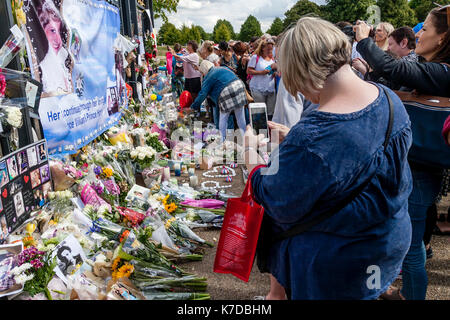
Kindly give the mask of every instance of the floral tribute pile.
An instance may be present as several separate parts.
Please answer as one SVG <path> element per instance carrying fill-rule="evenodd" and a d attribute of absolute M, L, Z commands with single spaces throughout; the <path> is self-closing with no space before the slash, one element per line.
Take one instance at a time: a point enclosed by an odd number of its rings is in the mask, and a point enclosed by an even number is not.
<path fill-rule="evenodd" d="M 194 232 L 195 228 L 221 228 L 227 195 L 216 189 L 204 189 L 191 178 L 192 183 L 179 183 L 175 176 L 193 177 L 196 169 L 205 164 L 210 169 L 213 161 L 233 156 L 234 148 L 219 148 L 218 133 L 211 128 L 194 129 L 192 114 L 176 109 L 178 104 L 171 94 L 162 96 L 157 92 L 150 90 L 145 92 L 145 102 L 137 102 L 130 99 L 128 106 L 121 110 L 122 116 L 118 123 L 76 154 L 60 159 L 49 159 L 54 189 L 46 195 L 46 203 L 31 215 L 31 219 L 7 238 L 7 244 L 22 243 L 23 251 L 9 260 L 11 268 L 0 268 L 0 295 L 11 286 L 23 285 L 22 291 L 13 295 L 8 295 L 8 299 L 114 300 L 209 299 L 207 280 L 179 267 L 181 263 L 202 260 L 205 248 L 214 246 Z M 190 138 L 179 141 L 174 137 L 185 136 Z"/>

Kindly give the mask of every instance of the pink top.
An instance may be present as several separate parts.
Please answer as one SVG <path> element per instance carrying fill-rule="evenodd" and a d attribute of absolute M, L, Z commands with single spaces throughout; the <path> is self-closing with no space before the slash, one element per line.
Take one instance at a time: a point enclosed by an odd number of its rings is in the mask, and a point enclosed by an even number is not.
<path fill-rule="evenodd" d="M 446 120 L 444 124 L 444 125 L 442 133 L 444 137 L 445 142 L 448 144 L 448 136 L 450 132 L 450 115 Z"/>
<path fill-rule="evenodd" d="M 194 69 L 193 65 L 195 65 L 199 66 L 199 57 L 197 53 L 186 54 L 188 55 L 179 56 L 179 58 L 183 61 L 184 75 L 185 79 L 196 78 L 201 77 L 201 73 L 198 71 Z"/>

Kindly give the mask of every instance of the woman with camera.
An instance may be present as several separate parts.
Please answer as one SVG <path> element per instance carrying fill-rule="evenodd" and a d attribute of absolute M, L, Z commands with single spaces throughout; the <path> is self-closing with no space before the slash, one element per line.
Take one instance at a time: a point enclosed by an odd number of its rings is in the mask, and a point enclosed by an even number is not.
<path fill-rule="evenodd" d="M 356 38 L 358 42 L 357 49 L 372 69 L 386 79 L 398 84 L 415 90 L 419 93 L 433 96 L 450 97 L 450 5 L 433 9 L 428 15 L 424 23 L 423 28 L 416 36 L 418 40 L 415 53 L 420 56 L 419 62 L 414 62 L 395 59 L 377 47 L 368 36 L 370 29 L 364 22 L 355 26 Z M 413 229 L 411 246 L 403 264 L 402 272 L 403 286 L 401 291 L 394 289 L 388 292 L 386 298 L 423 300 L 426 296 L 427 286 L 427 276 L 425 268 L 426 256 L 423 238 L 426 221 L 427 210 L 434 202 L 440 191 L 443 178 L 443 169 L 416 163 L 410 160 L 413 179 L 413 189 L 409 199 L 408 207 Z"/>

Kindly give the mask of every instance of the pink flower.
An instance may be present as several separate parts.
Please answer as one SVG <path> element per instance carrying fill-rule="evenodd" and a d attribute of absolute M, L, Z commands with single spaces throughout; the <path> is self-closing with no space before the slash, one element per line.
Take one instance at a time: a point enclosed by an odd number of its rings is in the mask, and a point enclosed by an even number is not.
<path fill-rule="evenodd" d="M 38 269 L 42 267 L 43 267 L 43 263 L 38 259 L 33 260 L 31 262 L 32 266 L 36 269 Z"/>

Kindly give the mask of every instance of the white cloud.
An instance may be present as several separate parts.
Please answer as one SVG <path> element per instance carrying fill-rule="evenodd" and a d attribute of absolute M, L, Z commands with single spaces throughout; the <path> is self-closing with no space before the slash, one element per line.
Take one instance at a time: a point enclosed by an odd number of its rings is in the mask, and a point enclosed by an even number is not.
<path fill-rule="evenodd" d="M 173 23 L 178 28 L 185 24 L 189 26 L 193 24 L 202 26 L 206 32 L 212 32 L 214 26 L 219 19 L 224 19 L 229 20 L 237 34 L 240 30 L 241 26 L 250 14 L 255 16 L 261 22 L 261 28 L 263 32 L 267 31 L 274 19 L 277 17 L 284 19 L 284 13 L 292 7 L 296 2 L 296 0 L 231 0 L 227 1 L 219 0 L 180 0 L 176 13 L 168 15 L 169 22 Z M 157 30 L 163 23 L 162 19 L 155 20 L 155 26 Z M 325 0 L 313 0 L 319 4 L 324 4 Z"/>

